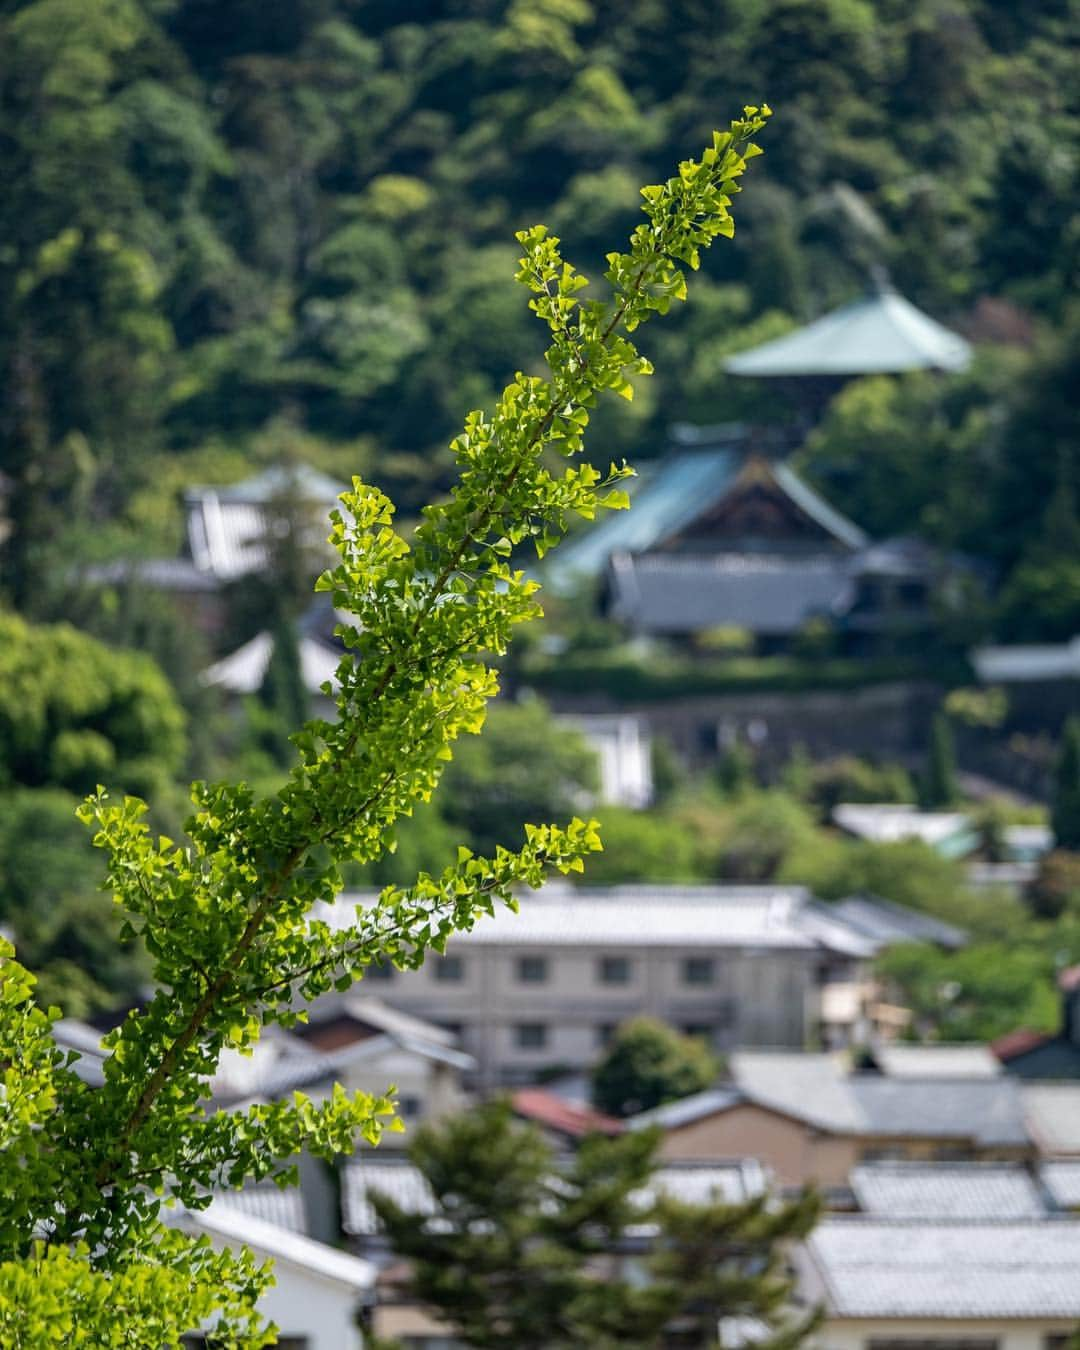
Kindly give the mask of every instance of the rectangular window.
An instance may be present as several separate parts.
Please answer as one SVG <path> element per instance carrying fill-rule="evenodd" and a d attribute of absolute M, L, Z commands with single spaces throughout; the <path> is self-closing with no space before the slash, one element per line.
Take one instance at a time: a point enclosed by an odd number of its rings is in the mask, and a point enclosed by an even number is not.
<path fill-rule="evenodd" d="M 622 985 L 630 982 L 631 974 L 631 963 L 628 958 L 619 956 L 607 956 L 600 958 L 598 965 L 598 974 L 601 983 L 611 985 Z"/>
<path fill-rule="evenodd" d="M 519 1049 L 536 1050 L 545 1048 L 547 1044 L 547 1027 L 542 1024 L 531 1024 L 518 1024 L 515 1028 L 515 1043 Z"/>
<path fill-rule="evenodd" d="M 706 1024 L 693 1023 L 684 1025 L 682 1029 L 684 1035 L 711 1042 L 712 1036 L 712 1027 Z"/>
<path fill-rule="evenodd" d="M 595 1036 L 596 1044 L 599 1048 L 603 1049 L 608 1047 L 614 1038 L 617 1028 L 615 1024 L 601 1024 L 595 1028 Z"/>
<path fill-rule="evenodd" d="M 462 956 L 442 956 L 434 965 L 434 973 L 436 981 L 459 983 L 464 979 L 464 962 Z"/>
<path fill-rule="evenodd" d="M 548 963 L 547 958 L 540 956 L 524 956 L 517 959 L 517 980 L 522 983 L 545 983 L 548 978 Z"/>
<path fill-rule="evenodd" d="M 693 985 L 707 985 L 713 983 L 713 962 L 711 958 L 705 957 L 688 957 L 683 960 L 683 983 Z"/>

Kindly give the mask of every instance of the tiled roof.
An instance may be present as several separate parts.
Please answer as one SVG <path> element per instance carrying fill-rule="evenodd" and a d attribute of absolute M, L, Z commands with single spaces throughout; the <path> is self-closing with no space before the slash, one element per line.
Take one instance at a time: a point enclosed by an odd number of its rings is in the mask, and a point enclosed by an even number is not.
<path fill-rule="evenodd" d="M 391 1199 L 407 1213 L 430 1215 L 435 1213 L 436 1205 L 426 1179 L 414 1164 L 404 1159 L 382 1159 L 375 1161 L 364 1155 L 357 1155 L 346 1163 L 341 1174 L 342 1227 L 347 1234 L 358 1236 L 374 1236 L 378 1231 L 377 1219 L 370 1197 L 372 1191 Z"/>
<path fill-rule="evenodd" d="M 631 1200 L 643 1209 L 649 1208 L 658 1198 L 665 1197 L 687 1205 L 702 1205 L 718 1201 L 733 1205 L 743 1203 L 760 1195 L 767 1189 L 767 1176 L 761 1164 L 755 1158 L 723 1162 L 674 1162 L 656 1168 L 646 1186 L 633 1193 Z"/>
<path fill-rule="evenodd" d="M 967 936 L 965 932 L 932 916 L 875 896 L 853 896 L 827 906 L 828 911 L 838 920 L 877 945 L 878 949 L 890 944 L 911 941 L 931 942 L 946 949 L 958 949 L 966 944 Z"/>
<path fill-rule="evenodd" d="M 884 1137 L 908 1136 L 941 1139 L 974 1139 L 984 1146 L 1027 1144 L 1028 1138 L 1019 1083 L 1010 1077 L 893 1079 L 875 1073 L 849 1074 L 838 1056 L 789 1052 L 737 1052 L 731 1056 L 730 1071 L 736 1087 L 751 1101 L 834 1133 Z"/>
<path fill-rule="evenodd" d="M 1038 1171 L 1040 1179 L 1052 1201 L 1059 1208 L 1064 1210 L 1080 1209 L 1080 1161 L 1052 1160 L 1040 1164 Z"/>
<path fill-rule="evenodd" d="M 641 1113 L 629 1119 L 626 1124 L 632 1129 L 643 1129 L 659 1126 L 665 1129 L 673 1129 L 705 1118 L 731 1108 L 743 1100 L 742 1094 L 734 1088 L 723 1087 L 705 1090 Z"/>
<path fill-rule="evenodd" d="M 581 1137 L 590 1133 L 617 1134 L 623 1132 L 624 1126 L 620 1120 L 593 1109 L 583 1103 L 572 1103 L 540 1088 L 523 1088 L 512 1094 L 511 1103 L 515 1114 L 543 1127 L 571 1137 Z"/>
<path fill-rule="evenodd" d="M 737 553 L 684 554 L 659 552 L 643 554 L 619 553 L 612 555 L 610 568 L 611 614 L 617 620 L 641 632 L 683 634 L 729 625 L 765 635 L 791 635 L 813 617 L 839 615 L 849 608 L 855 593 L 848 559 L 830 554 L 796 557 L 771 554 Z"/>
<path fill-rule="evenodd" d="M 1043 1155 L 1080 1155 L 1080 1082 L 1023 1082 L 1021 1089 L 1025 1113 L 1032 1136 Z"/>
<path fill-rule="evenodd" d="M 885 1044 L 874 1049 L 873 1058 L 878 1068 L 888 1076 L 896 1078 L 981 1078 L 994 1077 L 1002 1072 L 1000 1062 L 988 1046 L 976 1044 L 939 1044 L 921 1045 Z"/>
<path fill-rule="evenodd" d="M 719 448 L 676 453 L 645 474 L 631 493 L 631 510 L 606 513 L 597 525 L 565 542 L 544 569 L 546 581 L 556 589 L 566 588 L 577 577 L 600 577 L 610 556 L 618 551 L 645 551 L 660 539 L 680 529 L 724 495 L 742 464 L 741 434 L 733 444 Z"/>
<path fill-rule="evenodd" d="M 642 884 L 580 889 L 557 885 L 521 895 L 519 914 L 501 907 L 471 930 L 454 936 L 456 946 L 482 945 L 516 947 L 586 947 L 764 948 L 796 950 L 831 949 L 828 939 L 818 932 L 815 919 L 807 914 L 808 892 L 800 886 L 675 886 Z M 343 895 L 334 905 L 316 904 L 313 916 L 335 928 L 353 922 L 357 906 L 371 907 L 377 896 Z M 846 944 L 858 943 L 857 934 L 846 932 Z"/>
<path fill-rule="evenodd" d="M 1080 1319 L 1080 1222 L 1048 1219 L 993 1223 L 897 1221 L 833 1216 L 822 1221 L 805 1242 L 805 1252 L 812 1268 L 807 1291 L 812 1296 L 815 1275 L 830 1315 L 843 1318 L 912 1319 Z"/>
<path fill-rule="evenodd" d="M 888 286 L 882 286 L 875 292 L 837 309 L 798 330 L 728 358 L 724 367 L 731 374 L 760 377 L 823 375 L 857 375 L 929 369 L 956 371 L 964 369 L 971 360 L 970 344 L 922 312 Z"/>
<path fill-rule="evenodd" d="M 297 1186 L 283 1189 L 271 1184 L 259 1184 L 236 1190 L 220 1191 L 215 1194 L 215 1204 L 295 1233 L 303 1234 L 307 1233 L 307 1223 L 302 1193 Z"/>
<path fill-rule="evenodd" d="M 920 1163 L 899 1162 L 862 1165 L 853 1169 L 849 1181 L 860 1209 L 885 1219 L 972 1219 L 1001 1220 L 1036 1218 L 1046 1213 L 1046 1202 L 1028 1170 L 1020 1164 L 970 1163 Z"/>
<path fill-rule="evenodd" d="M 188 1231 L 201 1232 L 228 1245 L 246 1245 L 257 1252 L 305 1269 L 333 1282 L 359 1292 L 374 1289 L 375 1269 L 371 1263 L 227 1205 L 216 1200 L 204 1211 L 180 1210 L 166 1211 L 163 1217 Z"/>

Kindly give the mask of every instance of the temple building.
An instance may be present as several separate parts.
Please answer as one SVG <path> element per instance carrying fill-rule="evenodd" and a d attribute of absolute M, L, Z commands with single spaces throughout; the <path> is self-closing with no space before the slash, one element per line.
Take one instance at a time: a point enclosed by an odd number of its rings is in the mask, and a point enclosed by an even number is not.
<path fill-rule="evenodd" d="M 770 429 L 731 424 L 710 427 L 674 426 L 670 453 L 644 474 L 628 513 L 613 513 L 586 534 L 569 541 L 546 571 L 547 584 L 566 593 L 584 584 L 598 588 L 602 609 L 631 633 L 709 647 L 711 634 L 738 629 L 760 654 L 785 650 L 814 624 L 834 635 L 846 654 L 891 653 L 932 626 L 935 599 L 941 598 L 964 564 L 940 556 L 919 539 L 870 540 L 858 524 L 844 517 L 792 468 L 787 458 L 807 429 L 798 414 L 791 425 Z M 728 359 L 729 374 L 773 379 L 794 392 L 803 411 L 829 397 L 844 380 L 872 373 L 898 373 L 915 369 L 960 370 L 970 361 L 970 345 L 910 304 L 879 277 L 871 293 L 784 337 Z"/>

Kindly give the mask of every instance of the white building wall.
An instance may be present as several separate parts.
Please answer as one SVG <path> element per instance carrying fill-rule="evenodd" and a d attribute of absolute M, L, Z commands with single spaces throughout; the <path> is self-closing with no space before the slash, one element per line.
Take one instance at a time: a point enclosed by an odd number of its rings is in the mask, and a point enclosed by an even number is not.
<path fill-rule="evenodd" d="M 280 1336 L 307 1336 L 307 1350 L 363 1350 L 363 1336 L 356 1322 L 358 1298 L 355 1292 L 277 1258 L 275 1262 L 276 1283 L 259 1302 L 259 1310 L 278 1325 Z"/>

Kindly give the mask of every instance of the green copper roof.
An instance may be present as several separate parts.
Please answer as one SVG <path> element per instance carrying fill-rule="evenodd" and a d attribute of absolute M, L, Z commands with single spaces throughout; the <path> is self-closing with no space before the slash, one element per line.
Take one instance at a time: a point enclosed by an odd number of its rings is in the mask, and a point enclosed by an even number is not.
<path fill-rule="evenodd" d="M 848 304 L 794 332 L 729 358 L 724 366 L 730 374 L 758 377 L 807 376 L 850 376 L 927 369 L 958 371 L 966 368 L 971 358 L 971 348 L 965 340 L 927 316 L 887 285 L 882 283 L 874 293 Z"/>
<path fill-rule="evenodd" d="M 630 511 L 607 512 L 598 525 L 568 541 L 545 568 L 546 582 L 558 591 L 570 587 L 575 580 L 600 576 L 611 554 L 618 551 L 640 552 L 687 524 L 725 492 L 743 463 L 743 455 L 733 448 L 675 454 L 633 488 Z"/>

